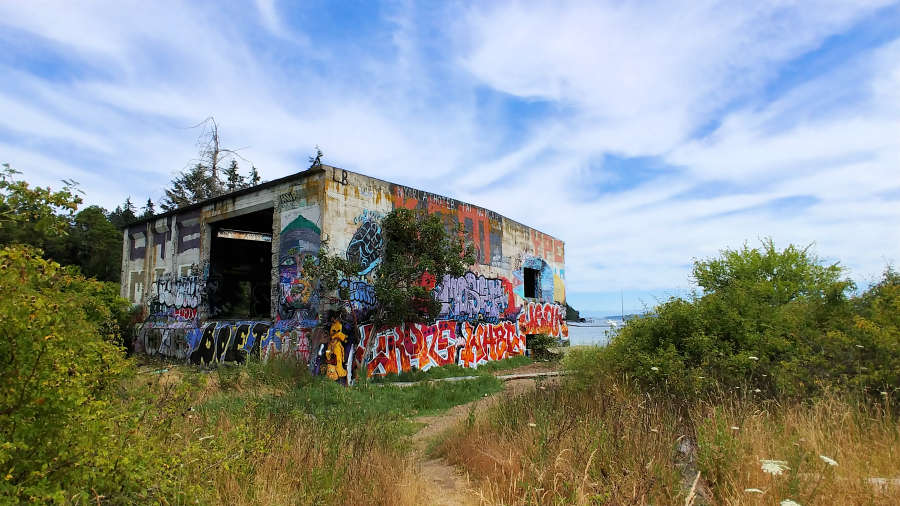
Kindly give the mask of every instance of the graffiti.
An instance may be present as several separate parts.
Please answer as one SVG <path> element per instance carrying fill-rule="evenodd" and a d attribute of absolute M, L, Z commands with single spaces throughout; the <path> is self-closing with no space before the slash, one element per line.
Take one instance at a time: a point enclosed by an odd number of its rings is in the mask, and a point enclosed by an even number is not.
<path fill-rule="evenodd" d="M 475 248 L 476 263 L 487 265 L 499 265 L 503 263 L 502 242 L 503 217 L 497 213 L 450 198 L 395 184 L 390 187 L 393 207 L 424 211 L 430 214 L 438 214 L 444 222 L 449 234 L 461 227 Z"/>
<path fill-rule="evenodd" d="M 262 357 L 265 361 L 276 355 L 281 354 L 292 356 L 298 361 L 305 363 L 309 360 L 311 345 L 309 334 L 310 329 L 295 326 L 293 321 L 280 321 L 270 328 L 266 334 L 260 337 L 261 348 L 262 352 Z"/>
<path fill-rule="evenodd" d="M 533 297 L 543 302 L 553 303 L 558 300 L 564 300 L 565 296 L 564 283 L 562 276 L 561 278 L 562 270 L 558 275 L 548 263 L 541 258 L 528 256 L 522 260 L 521 268 L 514 271 L 515 285 L 515 294 L 525 299 L 523 272 L 523 268 L 533 269 L 539 272 L 538 282 L 534 288 L 535 292 Z"/>
<path fill-rule="evenodd" d="M 202 302 L 205 284 L 201 276 L 193 275 L 176 277 L 169 272 L 160 276 L 153 284 L 149 303 L 149 318 L 153 320 L 183 321 L 196 319 L 198 315 L 198 309 Z"/>
<path fill-rule="evenodd" d="M 504 280 L 487 278 L 468 271 L 464 276 L 456 278 L 446 274 L 441 283 L 434 290 L 435 299 L 441 302 L 440 318 L 462 320 L 482 320 L 492 322 L 496 322 L 505 317 L 511 317 L 515 315 L 515 301 L 510 283 Z"/>
<path fill-rule="evenodd" d="M 318 297 L 316 288 L 311 281 L 304 278 L 302 268 L 305 257 L 317 255 L 321 242 L 321 231 L 314 221 L 318 219 L 319 210 L 317 206 L 282 211 L 281 216 L 284 225 L 280 234 L 279 291 L 278 320 L 294 319 L 314 327 L 317 319 L 316 307 L 318 306 Z"/>
<path fill-rule="evenodd" d="M 547 303 L 527 303 L 520 313 L 517 320 L 518 329 L 521 334 L 546 334 L 553 337 L 564 338 L 568 338 L 568 327 L 565 321 L 566 310 L 562 305 Z"/>
<path fill-rule="evenodd" d="M 462 330 L 462 334 L 465 341 L 459 352 L 459 365 L 463 367 L 474 367 L 492 361 L 500 360 L 525 353 L 526 345 L 525 336 L 517 332 L 516 324 L 509 322 L 503 322 L 496 324 L 480 324 L 476 326 L 464 321 L 460 326 Z"/>
<path fill-rule="evenodd" d="M 355 362 L 365 364 L 367 375 L 396 374 L 413 369 L 427 370 L 431 368 L 453 364 L 469 368 L 475 368 L 489 361 L 498 360 L 525 353 L 525 336 L 518 333 L 516 325 L 510 322 L 472 324 L 467 322 L 460 323 L 450 320 L 440 320 L 433 325 L 419 324 L 408 324 L 384 329 L 376 332 L 372 323 L 360 326 L 361 339 L 355 351 Z"/>
<path fill-rule="evenodd" d="M 189 358 L 192 363 L 204 365 L 227 362 L 244 363 L 248 354 L 258 356 L 261 342 L 269 332 L 270 322 L 239 321 L 237 322 L 207 322 L 203 327 L 191 329 L 186 333 L 190 352 Z"/>
<path fill-rule="evenodd" d="M 346 251 L 347 259 L 360 265 L 359 275 L 364 275 L 370 273 L 381 262 L 383 253 L 384 241 L 380 223 L 373 220 L 364 220 L 352 237 Z"/>
<path fill-rule="evenodd" d="M 136 350 L 152 356 L 156 354 L 177 359 L 185 359 L 188 355 L 190 351 L 188 336 L 190 329 L 173 327 L 172 328 L 147 326 L 139 331 L 138 336 Z"/>
<path fill-rule="evenodd" d="M 348 291 L 350 306 L 356 315 L 357 319 L 365 319 L 375 307 L 376 300 L 375 297 L 375 290 L 373 286 L 364 281 L 355 281 L 341 280 L 339 283 L 339 289 Z"/>

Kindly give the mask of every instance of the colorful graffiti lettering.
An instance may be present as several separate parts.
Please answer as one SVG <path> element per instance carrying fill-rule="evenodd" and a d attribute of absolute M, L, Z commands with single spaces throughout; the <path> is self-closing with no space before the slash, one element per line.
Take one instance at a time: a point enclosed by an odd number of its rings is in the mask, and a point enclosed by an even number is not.
<path fill-rule="evenodd" d="M 434 290 L 435 299 L 442 303 L 439 318 L 462 320 L 482 320 L 492 322 L 496 322 L 505 317 L 511 317 L 515 315 L 515 300 L 507 282 L 500 279 L 491 279 L 468 271 L 464 276 L 456 278 L 446 274 L 441 283 Z"/>
<path fill-rule="evenodd" d="M 523 354 L 525 350 L 525 336 L 518 334 L 516 324 L 509 322 L 472 324 L 468 322 L 459 323 L 451 320 L 440 320 L 433 325 L 409 324 L 383 329 L 376 332 L 372 323 L 360 327 L 361 340 L 355 351 L 355 362 L 365 364 L 367 375 L 396 374 L 413 369 L 427 370 L 433 367 L 454 364 L 469 368 L 475 368 L 489 361 L 502 359 Z"/>
<path fill-rule="evenodd" d="M 187 334 L 190 351 L 190 362 L 198 364 L 207 364 L 227 362 L 243 363 L 249 353 L 258 356 L 262 339 L 268 334 L 270 327 L 270 322 L 239 321 L 237 322 L 209 322 L 199 328 L 190 329 Z"/>
<path fill-rule="evenodd" d="M 565 316 L 566 312 L 564 307 L 556 304 L 546 303 L 527 303 L 520 313 L 517 320 L 518 329 L 521 334 L 546 334 L 553 337 L 564 338 L 568 338 L 568 327 L 565 321 Z"/>

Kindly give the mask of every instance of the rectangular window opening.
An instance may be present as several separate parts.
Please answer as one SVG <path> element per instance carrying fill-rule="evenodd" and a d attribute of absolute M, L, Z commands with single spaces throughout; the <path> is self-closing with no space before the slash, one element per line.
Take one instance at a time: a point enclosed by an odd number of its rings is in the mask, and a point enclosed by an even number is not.
<path fill-rule="evenodd" d="M 207 294 L 211 319 L 271 319 L 272 238 L 273 210 L 271 208 L 209 224 L 211 228 L 210 267 Z"/>
<path fill-rule="evenodd" d="M 540 270 L 524 267 L 524 296 L 527 298 L 537 298 L 536 288 L 539 284 Z"/>

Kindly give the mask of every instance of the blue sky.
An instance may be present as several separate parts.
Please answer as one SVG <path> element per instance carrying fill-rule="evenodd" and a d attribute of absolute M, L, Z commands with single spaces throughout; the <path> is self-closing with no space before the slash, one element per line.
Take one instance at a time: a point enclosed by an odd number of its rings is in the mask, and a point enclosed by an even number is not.
<path fill-rule="evenodd" d="M 0 157 L 36 183 L 56 185 L 63 177 L 79 180 L 87 202 L 113 208 L 127 197 L 160 200 L 165 184 L 196 155 L 197 131 L 187 128 L 214 114 L 225 145 L 239 147 L 269 180 L 302 169 L 316 144 L 324 148 L 327 163 L 472 202 L 536 227 L 566 241 L 568 299 L 576 308 L 604 313 L 636 310 L 690 290 L 690 261 L 769 236 L 779 245 L 815 243 L 814 251 L 825 260 L 841 262 L 861 285 L 876 279 L 887 263 L 897 263 L 900 233 L 900 4 L 888 1 L 720 2 L 303 2 L 260 0 L 253 2 L 0 2 Z"/>

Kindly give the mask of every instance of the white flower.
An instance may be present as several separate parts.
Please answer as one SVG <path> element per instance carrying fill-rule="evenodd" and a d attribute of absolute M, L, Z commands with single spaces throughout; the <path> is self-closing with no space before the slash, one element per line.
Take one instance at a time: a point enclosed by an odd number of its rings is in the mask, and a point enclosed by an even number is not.
<path fill-rule="evenodd" d="M 764 492 L 761 490 L 757 488 L 748 488 L 744 490 L 744 492 L 749 493 L 763 494 Z"/>
<path fill-rule="evenodd" d="M 538 426 L 534 423 L 528 423 L 528 426 L 531 427 L 535 427 Z"/>
<path fill-rule="evenodd" d="M 780 502 L 780 506 L 801 506 L 800 504 L 790 499 L 785 499 Z"/>
<path fill-rule="evenodd" d="M 757 388 L 755 389 L 754 390 L 755 393 L 759 393 L 762 391 L 758 388 Z"/>
<path fill-rule="evenodd" d="M 820 459 L 821 459 L 827 464 L 831 466 L 837 466 L 838 464 L 835 460 L 829 457 L 822 455 L 820 455 Z"/>
<path fill-rule="evenodd" d="M 759 360 L 759 358 L 755 356 L 749 356 L 748 358 L 749 360 L 753 360 L 755 361 Z"/>
<path fill-rule="evenodd" d="M 649 368 L 653 371 L 659 371 L 659 368 L 655 366 L 651 366 L 653 367 Z"/>
<path fill-rule="evenodd" d="M 760 459 L 762 471 L 776 476 L 783 474 L 784 470 L 790 469 L 787 465 L 787 461 L 776 460 L 772 460 Z"/>

